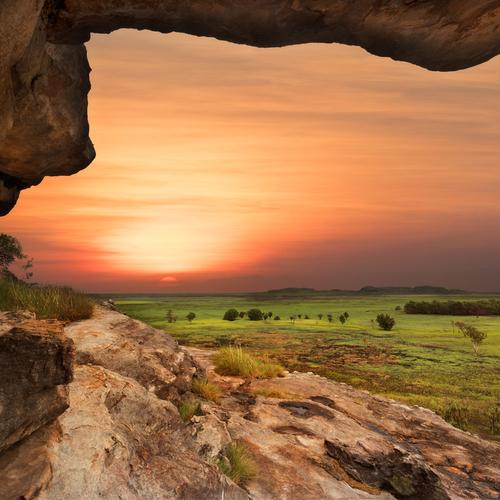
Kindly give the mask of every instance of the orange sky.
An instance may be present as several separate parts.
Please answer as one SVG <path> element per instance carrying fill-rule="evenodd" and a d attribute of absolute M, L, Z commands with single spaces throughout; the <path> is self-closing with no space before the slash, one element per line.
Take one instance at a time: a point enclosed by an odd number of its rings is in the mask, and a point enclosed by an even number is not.
<path fill-rule="evenodd" d="M 423 283 L 483 290 L 500 290 L 500 58 L 463 72 L 439 74 L 366 54 L 362 49 L 335 45 L 309 45 L 276 49 L 256 49 L 202 38 L 123 30 L 112 35 L 96 35 L 88 45 L 93 87 L 90 97 L 91 132 L 98 158 L 89 168 L 71 178 L 52 178 L 22 194 L 20 203 L 10 215 L 0 220 L 0 230 L 16 235 L 35 259 L 36 280 L 70 284 L 90 291 L 237 291 L 289 286 L 355 288 L 369 284 L 417 285 Z"/>

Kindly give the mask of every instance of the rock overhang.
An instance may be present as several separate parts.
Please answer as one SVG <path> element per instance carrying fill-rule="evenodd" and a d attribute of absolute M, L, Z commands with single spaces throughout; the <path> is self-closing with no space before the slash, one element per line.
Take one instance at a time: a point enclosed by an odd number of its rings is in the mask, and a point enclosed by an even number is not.
<path fill-rule="evenodd" d="M 273 47 L 314 42 L 357 45 L 374 54 L 412 63 L 434 71 L 455 71 L 480 64 L 499 54 L 500 48 L 500 0 L 356 0 L 183 0 L 5 0 L 0 7 L 0 191 L 0 215 L 6 215 L 16 203 L 20 190 L 38 184 L 45 176 L 70 175 L 88 166 L 96 156 L 90 137 L 87 115 L 87 96 L 90 89 L 90 70 L 84 45 L 92 33 L 108 33 L 120 28 L 150 29 L 164 33 L 180 32 L 261 47 Z"/>

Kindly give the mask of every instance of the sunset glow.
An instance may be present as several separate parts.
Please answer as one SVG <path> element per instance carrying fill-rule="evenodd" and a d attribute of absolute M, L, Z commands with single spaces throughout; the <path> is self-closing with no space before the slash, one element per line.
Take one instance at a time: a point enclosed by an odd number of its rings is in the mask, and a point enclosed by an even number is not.
<path fill-rule="evenodd" d="M 52 178 L 23 193 L 19 205 L 0 222 L 0 229 L 18 237 L 35 260 L 36 280 L 70 284 L 91 291 L 235 291 L 291 286 L 326 288 L 356 288 L 369 284 L 411 285 L 428 284 L 484 290 L 500 289 L 499 257 L 500 253 L 500 59 L 456 74 L 432 73 L 414 66 L 368 55 L 362 49 L 335 45 L 308 45 L 276 49 L 259 49 L 200 38 L 123 30 L 110 35 L 94 35 L 88 46 L 93 88 L 90 97 L 91 134 L 98 157 L 89 168 L 70 178 Z"/>

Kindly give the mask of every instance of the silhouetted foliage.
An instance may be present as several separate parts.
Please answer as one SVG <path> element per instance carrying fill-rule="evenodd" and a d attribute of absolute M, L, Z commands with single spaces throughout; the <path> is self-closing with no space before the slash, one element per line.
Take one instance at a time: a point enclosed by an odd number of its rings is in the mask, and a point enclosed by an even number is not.
<path fill-rule="evenodd" d="M 496 299 L 484 299 L 486 300 L 470 301 L 434 301 L 430 302 L 422 301 L 421 302 L 411 301 L 404 305 L 404 310 L 406 314 L 425 314 L 444 315 L 467 316 L 477 316 L 500 315 L 500 300 Z"/>
<path fill-rule="evenodd" d="M 395 325 L 395 319 L 390 316 L 389 314 L 381 313 L 382 314 L 378 314 L 376 320 L 380 328 L 386 331 L 390 331 Z"/>
<path fill-rule="evenodd" d="M 177 317 L 170 308 L 167 312 L 166 317 L 167 322 L 169 323 L 173 323 L 177 321 Z"/>
<path fill-rule="evenodd" d="M 236 309 L 232 308 L 228 310 L 224 313 L 223 320 L 230 321 L 234 321 L 239 317 L 239 313 Z"/>
<path fill-rule="evenodd" d="M 19 241 L 15 237 L 1 232 L 0 237 L 0 277 L 16 278 L 14 274 L 9 269 L 10 266 L 16 262 L 19 262 L 25 274 L 24 278 L 27 279 L 31 278 L 33 274 L 31 271 L 33 265 L 33 261 L 26 256 Z"/>
<path fill-rule="evenodd" d="M 255 308 L 251 308 L 247 313 L 248 319 L 251 321 L 258 321 L 262 320 L 264 316 L 263 312 L 259 309 Z"/>

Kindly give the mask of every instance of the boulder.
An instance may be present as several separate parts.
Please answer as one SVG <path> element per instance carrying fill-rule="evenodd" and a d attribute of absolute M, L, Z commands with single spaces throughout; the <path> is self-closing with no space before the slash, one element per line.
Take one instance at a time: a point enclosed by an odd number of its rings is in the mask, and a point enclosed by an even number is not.
<path fill-rule="evenodd" d="M 63 326 L 58 322 L 24 319 L 29 316 L 24 313 L 20 315 L 2 314 L 0 319 L 0 453 L 14 444 L 55 419 L 66 410 L 69 404 L 68 400 L 67 385 L 72 379 L 72 367 L 74 355 L 73 343 L 63 335 Z"/>
<path fill-rule="evenodd" d="M 77 363 L 82 364 L 98 365 L 135 380 L 162 399 L 177 401 L 180 395 L 190 390 L 192 378 L 200 369 L 188 352 L 181 348 L 174 339 L 161 330 L 155 329 L 108 308 L 96 307 L 95 314 L 91 319 L 71 324 L 65 328 L 65 335 L 74 341 Z"/>

